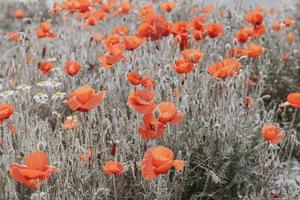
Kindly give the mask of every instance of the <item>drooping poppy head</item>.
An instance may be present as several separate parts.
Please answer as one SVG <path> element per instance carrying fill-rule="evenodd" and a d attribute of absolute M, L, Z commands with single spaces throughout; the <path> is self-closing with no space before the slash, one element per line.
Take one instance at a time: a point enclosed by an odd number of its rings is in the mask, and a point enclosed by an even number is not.
<path fill-rule="evenodd" d="M 2 124 L 4 120 L 9 119 L 12 114 L 13 114 L 14 110 L 13 105 L 8 103 L 3 103 L 5 104 L 0 104 L 0 125 Z"/>
<path fill-rule="evenodd" d="M 122 174 L 124 172 L 124 168 L 122 163 L 114 161 L 109 161 L 105 162 L 105 163 L 103 167 L 103 171 L 104 173 L 109 175 L 116 174 Z"/>
<path fill-rule="evenodd" d="M 155 93 L 153 90 L 144 89 L 146 90 L 141 90 L 133 91 L 128 97 L 128 103 L 131 107 L 135 108 L 136 111 L 142 114 L 146 114 L 152 112 L 155 107 L 154 101 L 153 101 Z"/>
<path fill-rule="evenodd" d="M 234 58 L 229 58 L 231 59 L 225 59 L 212 65 L 208 67 L 208 71 L 211 76 L 221 78 L 232 77 L 236 75 L 239 71 L 241 69 L 242 65 L 238 60 Z"/>
<path fill-rule="evenodd" d="M 91 86 L 85 85 L 87 86 L 81 86 L 71 93 L 69 95 L 67 99 L 67 103 L 70 108 L 74 111 L 86 112 L 97 107 L 104 98 L 106 94 L 106 92 L 105 91 L 101 91 L 97 93 L 95 93 L 95 91 Z"/>
<path fill-rule="evenodd" d="M 71 76 L 75 76 L 79 71 L 81 68 L 80 64 L 78 63 L 74 60 L 71 60 L 67 62 L 64 68 L 64 71 Z"/>
<path fill-rule="evenodd" d="M 184 162 L 181 160 L 174 160 L 174 153 L 169 148 L 162 146 L 159 146 L 148 149 L 145 153 L 142 162 L 142 174 L 144 179 L 146 180 L 150 180 L 155 178 L 161 174 L 165 174 L 168 173 L 169 169 L 173 167 L 174 166 L 177 170 L 182 170 L 184 166 Z"/>
<path fill-rule="evenodd" d="M 44 62 L 40 62 L 38 65 L 39 70 L 44 74 L 48 74 L 49 72 L 53 71 L 54 67 L 54 64 L 52 62 L 46 61 L 42 61 Z"/>
<path fill-rule="evenodd" d="M 22 165 L 15 163 L 10 164 L 10 168 L 9 169 L 11 177 L 16 180 L 16 181 L 26 185 L 34 189 L 35 189 L 41 185 L 44 180 L 49 178 L 54 172 L 58 172 L 59 170 L 58 168 L 51 166 L 49 166 L 48 156 L 45 152 L 37 151 L 30 154 L 25 157 L 25 163 L 26 164 Z"/>
<path fill-rule="evenodd" d="M 273 144 L 279 144 L 283 140 L 285 135 L 279 126 L 268 124 L 264 124 L 262 128 L 262 135 L 266 141 L 268 141 L 272 143 Z"/>

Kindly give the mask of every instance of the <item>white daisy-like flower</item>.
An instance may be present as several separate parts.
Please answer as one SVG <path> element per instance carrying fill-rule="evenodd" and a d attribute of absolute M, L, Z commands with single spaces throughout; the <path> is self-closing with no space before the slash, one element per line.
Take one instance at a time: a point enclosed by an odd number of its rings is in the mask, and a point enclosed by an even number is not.
<path fill-rule="evenodd" d="M 8 91 L 5 91 L 1 93 L 0 92 L 0 97 L 3 98 L 9 98 L 9 97 L 14 95 L 15 92 L 11 90 L 6 90 Z"/>
<path fill-rule="evenodd" d="M 17 86 L 17 90 L 19 90 L 26 91 L 31 89 L 31 86 L 24 84 L 20 84 L 22 85 Z"/>
<path fill-rule="evenodd" d="M 48 95 L 44 93 L 36 93 L 38 94 L 34 95 L 33 99 L 38 103 L 44 104 L 45 103 L 48 101 Z"/>
<path fill-rule="evenodd" d="M 57 81 L 58 80 L 51 80 L 50 83 L 50 87 L 55 88 L 56 88 L 62 85 L 62 83 Z"/>
<path fill-rule="evenodd" d="M 56 80 L 48 80 L 46 81 L 42 81 L 36 84 L 39 86 L 42 87 L 47 87 L 56 88 L 62 85 L 62 83 Z"/>
<path fill-rule="evenodd" d="M 54 100 L 62 100 L 66 97 L 66 93 L 58 91 L 59 92 L 57 92 L 53 95 L 51 99 Z"/>
<path fill-rule="evenodd" d="M 42 82 L 38 82 L 37 85 L 41 87 L 48 87 L 49 86 L 49 82 L 47 81 L 40 81 Z"/>

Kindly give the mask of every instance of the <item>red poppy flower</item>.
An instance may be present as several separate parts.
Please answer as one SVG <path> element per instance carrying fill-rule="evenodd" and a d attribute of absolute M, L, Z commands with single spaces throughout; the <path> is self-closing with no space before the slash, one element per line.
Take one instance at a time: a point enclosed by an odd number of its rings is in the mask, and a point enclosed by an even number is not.
<path fill-rule="evenodd" d="M 25 184 L 30 187 L 35 189 L 40 186 L 44 180 L 48 179 L 54 172 L 58 172 L 60 170 L 57 168 L 49 165 L 48 162 L 48 156 L 45 152 L 37 151 L 30 154 L 25 157 L 25 163 L 26 164 L 22 165 L 15 163 L 10 164 L 10 168 L 9 169 L 11 177 L 20 183 Z"/>
<path fill-rule="evenodd" d="M 104 173 L 109 175 L 116 174 L 120 174 L 124 172 L 124 168 L 122 164 L 122 163 L 114 161 L 109 161 L 105 162 L 105 163 L 103 167 L 103 171 Z"/>
<path fill-rule="evenodd" d="M 74 111 L 86 112 L 97 107 L 100 103 L 105 97 L 106 93 L 105 91 L 100 91 L 102 92 L 95 93 L 95 90 L 91 87 L 87 85 L 85 86 L 81 86 L 71 93 L 69 95 L 67 99 L 67 103 L 70 108 Z"/>

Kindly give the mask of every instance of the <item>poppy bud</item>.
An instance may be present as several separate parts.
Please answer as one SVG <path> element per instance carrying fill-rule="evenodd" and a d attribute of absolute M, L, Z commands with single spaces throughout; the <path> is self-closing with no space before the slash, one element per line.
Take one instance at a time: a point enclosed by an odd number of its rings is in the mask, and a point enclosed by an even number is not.
<path fill-rule="evenodd" d="M 43 141 L 39 141 L 37 144 L 37 149 L 40 151 L 44 151 L 46 148 L 46 143 Z"/>
<path fill-rule="evenodd" d="M 158 108 L 154 109 L 154 112 L 153 113 L 155 118 L 158 119 L 160 115 L 160 112 Z"/>
<path fill-rule="evenodd" d="M 230 50 L 231 46 L 231 44 L 227 43 L 225 46 L 225 47 L 227 51 Z"/>
<path fill-rule="evenodd" d="M 111 149 L 110 153 L 113 157 L 114 155 L 115 157 L 117 145 L 116 143 L 113 143 Z"/>

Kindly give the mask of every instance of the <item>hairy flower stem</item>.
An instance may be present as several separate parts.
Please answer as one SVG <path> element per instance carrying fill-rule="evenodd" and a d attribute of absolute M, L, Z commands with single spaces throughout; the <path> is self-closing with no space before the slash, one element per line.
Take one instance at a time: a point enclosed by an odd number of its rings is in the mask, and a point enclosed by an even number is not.
<path fill-rule="evenodd" d="M 117 193 L 116 180 L 116 175 L 113 175 L 113 180 L 114 194 L 114 199 L 117 200 L 118 198 L 117 197 Z"/>

